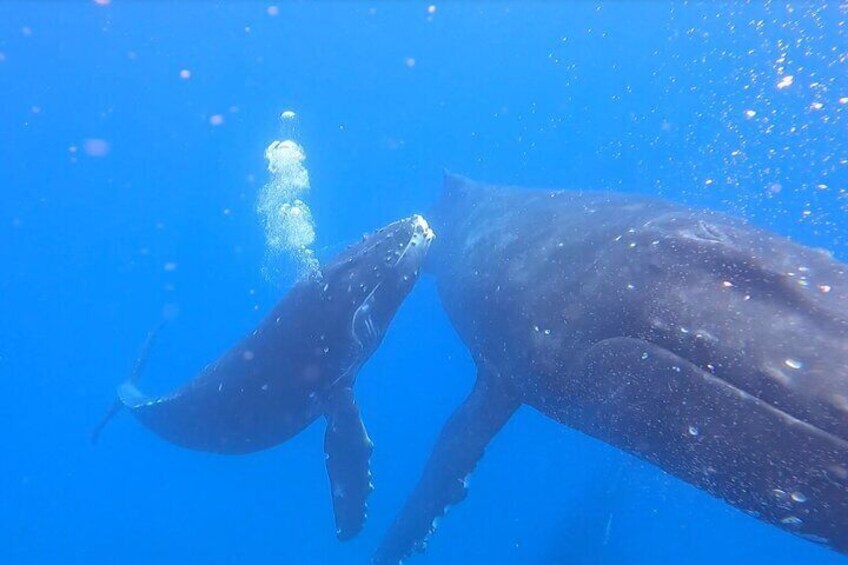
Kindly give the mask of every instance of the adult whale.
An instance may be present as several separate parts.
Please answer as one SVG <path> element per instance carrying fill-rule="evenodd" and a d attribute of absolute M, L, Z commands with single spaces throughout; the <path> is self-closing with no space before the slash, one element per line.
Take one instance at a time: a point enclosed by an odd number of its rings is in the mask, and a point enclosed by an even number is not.
<path fill-rule="evenodd" d="M 352 390 L 358 370 L 379 345 L 396 311 L 416 281 L 434 234 L 424 219 L 416 214 L 368 235 L 329 262 L 317 277 L 301 279 L 251 333 L 177 391 L 156 398 L 141 394 L 135 383 L 146 355 L 144 350 L 130 380 L 119 387 L 117 407 L 125 406 L 147 427 L 170 442 L 192 449 L 231 454 L 248 453 L 275 446 L 296 435 L 323 414 L 327 420 L 325 447 L 338 537 L 345 540 L 357 534 L 365 521 L 366 499 L 371 490 L 369 464 L 372 445 L 361 420 Z M 95 431 L 94 439 L 115 412 L 114 408 Z"/>
<path fill-rule="evenodd" d="M 419 482 L 376 553 L 375 563 L 397 563 L 413 550 L 422 548 L 438 517 L 465 496 L 465 482 L 489 442 L 520 405 L 527 404 L 558 421 L 640 457 L 760 519 L 845 553 L 848 547 L 848 267 L 823 252 L 807 248 L 724 215 L 635 196 L 600 193 L 534 191 L 485 185 L 448 175 L 442 198 L 428 216 L 440 235 L 427 261 L 436 277 L 440 299 L 477 365 L 476 386 L 444 426 Z"/>

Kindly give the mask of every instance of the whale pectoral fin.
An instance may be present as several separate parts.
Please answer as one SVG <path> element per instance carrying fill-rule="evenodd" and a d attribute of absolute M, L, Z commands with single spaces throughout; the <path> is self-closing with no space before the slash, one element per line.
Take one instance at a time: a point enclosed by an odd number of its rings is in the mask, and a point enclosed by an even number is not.
<path fill-rule="evenodd" d="M 351 539 L 359 533 L 365 522 L 367 509 L 366 500 L 372 489 L 369 461 L 373 446 L 362 421 L 351 388 L 344 387 L 333 392 L 326 402 L 325 413 L 327 424 L 324 443 L 327 469 L 330 481 L 337 535 L 340 540 Z"/>
<path fill-rule="evenodd" d="M 474 389 L 459 408 L 454 412 L 442 430 L 432 453 L 426 465 L 421 479 L 383 540 L 373 560 L 374 564 L 397 564 L 414 550 L 423 551 L 427 535 L 434 530 L 436 520 L 444 514 L 448 506 L 461 502 L 467 493 L 466 481 L 482 456 L 488 443 L 508 420 L 520 404 L 516 397 L 486 371 L 480 370 Z"/>
<path fill-rule="evenodd" d="M 666 471 L 776 526 L 843 550 L 848 546 L 848 506 L 844 503 L 848 486 L 848 443 L 727 382 L 715 374 L 658 345 L 637 339 L 621 337 L 595 343 L 573 369 L 572 387 L 565 394 L 570 404 L 569 420 L 581 422 L 581 430 L 660 466 Z M 779 446 L 794 446 L 791 451 Z"/>

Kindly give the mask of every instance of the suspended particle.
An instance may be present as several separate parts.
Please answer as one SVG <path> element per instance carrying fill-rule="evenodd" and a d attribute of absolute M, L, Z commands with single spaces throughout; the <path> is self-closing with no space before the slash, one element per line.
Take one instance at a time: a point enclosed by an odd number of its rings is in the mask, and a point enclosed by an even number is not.
<path fill-rule="evenodd" d="M 776 86 L 777 89 L 784 89 L 790 87 L 794 82 L 794 75 L 786 75 L 779 80 Z"/>

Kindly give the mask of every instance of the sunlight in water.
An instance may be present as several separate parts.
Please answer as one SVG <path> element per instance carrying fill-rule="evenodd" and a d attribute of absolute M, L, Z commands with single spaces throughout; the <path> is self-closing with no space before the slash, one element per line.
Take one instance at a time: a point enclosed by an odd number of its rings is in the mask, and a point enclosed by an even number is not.
<path fill-rule="evenodd" d="M 318 273 L 319 265 L 311 246 L 315 239 L 315 228 L 310 208 L 304 199 L 310 188 L 308 171 L 304 165 L 306 156 L 302 147 L 292 139 L 281 141 L 275 140 L 268 147 L 265 152 L 270 179 L 260 191 L 257 207 L 265 232 L 267 256 L 264 272 L 267 279 L 279 283 L 288 261 L 295 260 L 298 277 L 313 276 Z M 288 109 L 280 115 L 285 135 L 293 135 L 296 124 L 296 114 Z"/>

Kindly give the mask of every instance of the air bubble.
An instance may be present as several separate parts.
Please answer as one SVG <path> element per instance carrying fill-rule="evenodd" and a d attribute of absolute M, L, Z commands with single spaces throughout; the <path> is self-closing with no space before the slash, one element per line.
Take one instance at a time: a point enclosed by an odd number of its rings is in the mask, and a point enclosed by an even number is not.
<path fill-rule="evenodd" d="M 782 77 L 776 85 L 776 89 L 784 89 L 790 87 L 794 82 L 794 75 L 787 75 Z"/>
<path fill-rule="evenodd" d="M 296 261 L 299 277 L 317 275 L 319 266 L 311 246 L 315 239 L 315 229 L 310 208 L 303 199 L 310 188 L 308 171 L 303 164 L 306 158 L 303 148 L 291 138 L 280 141 L 273 141 L 266 149 L 265 156 L 271 178 L 260 191 L 257 208 L 265 230 L 267 257 L 265 272 L 267 279 L 276 278 L 282 271 L 281 257 L 288 255 Z M 285 134 L 293 134 L 296 123 L 296 113 L 287 109 L 280 116 Z"/>

